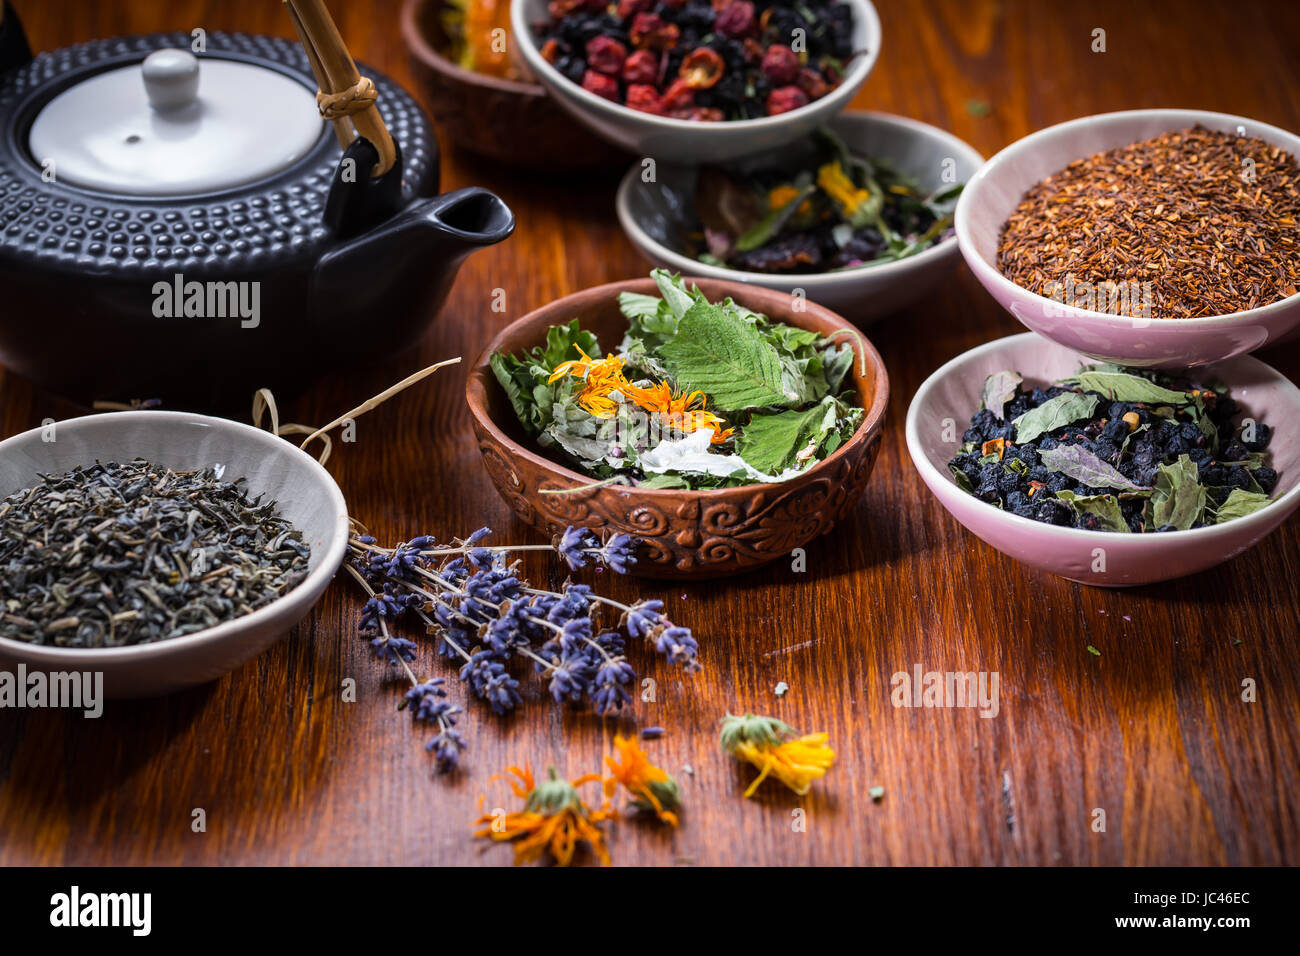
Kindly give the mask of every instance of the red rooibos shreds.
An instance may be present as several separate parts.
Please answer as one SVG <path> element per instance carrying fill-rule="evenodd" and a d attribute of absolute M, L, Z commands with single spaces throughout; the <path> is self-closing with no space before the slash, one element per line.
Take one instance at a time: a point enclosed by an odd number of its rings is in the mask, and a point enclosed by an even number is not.
<path fill-rule="evenodd" d="M 1223 315 L 1261 306 L 1295 294 L 1300 286 L 1300 169 L 1294 156 L 1262 139 L 1208 130 L 1200 125 L 1078 160 L 1032 187 L 1003 226 L 998 252 L 998 266 L 1008 278 L 1030 291 L 1079 304 L 1080 283 L 1092 283 L 1097 310 L 1139 315 L 1145 299 L 1154 318 L 1184 318 Z M 1139 283 L 1144 296 L 1127 295 L 1107 302 L 1107 293 L 1117 285 L 1135 289 Z"/>

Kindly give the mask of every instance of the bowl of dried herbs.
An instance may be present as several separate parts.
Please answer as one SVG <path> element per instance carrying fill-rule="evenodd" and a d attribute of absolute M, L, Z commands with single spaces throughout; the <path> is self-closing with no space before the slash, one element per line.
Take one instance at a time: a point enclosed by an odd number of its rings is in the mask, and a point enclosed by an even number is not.
<path fill-rule="evenodd" d="M 1141 367 L 1189 367 L 1223 360 L 1283 339 L 1300 325 L 1300 135 L 1239 116 L 1194 110 L 1152 109 L 1095 115 L 1052 126 L 1017 141 L 993 157 L 961 195 L 954 218 L 962 256 L 985 288 L 1025 326 L 1099 361 Z"/>
<path fill-rule="evenodd" d="M 784 557 L 826 531 L 857 504 L 871 474 L 888 396 L 888 379 L 878 353 L 852 325 L 825 308 L 792 296 L 747 285 L 677 276 L 658 270 L 650 278 L 609 284 L 564 297 L 516 321 L 493 340 L 468 378 L 467 397 L 485 466 L 499 491 L 519 518 L 551 536 L 571 526 L 635 535 L 643 544 L 634 572 L 659 577 L 707 577 L 736 573 Z"/>
<path fill-rule="evenodd" d="M 52 422 L 0 442 L 0 665 L 24 667 L 31 674 L 102 673 L 104 694 L 114 697 L 152 696 L 214 680 L 265 650 L 308 614 L 343 561 L 348 539 L 348 514 L 340 488 L 316 460 L 276 435 L 235 421 L 182 412 L 135 409 Z"/>
<path fill-rule="evenodd" d="M 649 178 L 639 163 L 626 172 L 617 194 L 616 209 L 624 232 L 648 261 L 666 268 L 802 294 L 858 323 L 871 321 L 898 310 L 934 289 L 960 262 L 953 226 L 955 205 L 962 189 L 983 163 L 981 154 L 952 134 L 916 120 L 877 112 L 852 112 L 841 115 L 802 140 L 729 163 L 696 165 L 661 164 Z"/>
<path fill-rule="evenodd" d="M 1300 390 L 1278 371 L 1247 355 L 1205 367 L 1169 372 L 1095 362 L 1079 353 L 1029 333 L 993 341 L 964 353 L 940 368 L 918 389 L 907 415 L 906 437 L 914 465 L 943 506 L 969 530 L 1000 551 L 1037 568 L 1092 586 L 1132 586 L 1172 579 L 1217 566 L 1259 542 L 1300 506 L 1300 437 L 1293 426 L 1300 418 Z"/>

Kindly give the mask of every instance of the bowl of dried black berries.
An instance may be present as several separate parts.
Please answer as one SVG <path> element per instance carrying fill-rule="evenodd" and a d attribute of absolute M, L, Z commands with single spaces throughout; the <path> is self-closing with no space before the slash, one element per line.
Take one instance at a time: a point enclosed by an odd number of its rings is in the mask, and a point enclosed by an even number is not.
<path fill-rule="evenodd" d="M 36 686 L 52 694 L 56 683 L 92 696 L 90 710 L 100 699 L 156 696 L 214 680 L 268 649 L 310 613 L 343 561 L 350 529 L 346 505 L 339 487 L 316 459 L 272 433 L 230 420 L 182 412 L 135 409 L 48 423 L 0 442 L 0 671 L 18 674 L 18 689 L 30 702 Z"/>
<path fill-rule="evenodd" d="M 915 467 L 942 505 L 967 529 L 998 550 L 1036 568 L 1088 585 L 1118 587 L 1148 584 L 1193 574 L 1227 561 L 1259 542 L 1300 506 L 1300 389 L 1273 368 L 1249 356 L 1240 356 L 1202 368 L 1169 373 L 1098 362 L 1030 332 L 997 340 L 963 353 L 934 372 L 918 390 L 907 413 L 906 438 Z"/>
<path fill-rule="evenodd" d="M 568 112 L 604 138 L 647 159 L 677 162 L 724 161 L 795 140 L 806 135 L 845 108 L 867 79 L 882 46 L 880 21 L 871 0 L 807 0 L 797 3 L 762 0 L 633 0 L 512 0 L 511 21 L 517 48 L 531 73 Z"/>

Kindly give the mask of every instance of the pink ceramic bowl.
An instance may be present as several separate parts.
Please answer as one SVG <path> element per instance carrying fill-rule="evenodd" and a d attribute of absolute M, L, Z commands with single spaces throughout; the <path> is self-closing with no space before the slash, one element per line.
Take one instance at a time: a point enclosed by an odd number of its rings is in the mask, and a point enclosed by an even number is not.
<path fill-rule="evenodd" d="M 1227 385 L 1244 410 L 1243 415 L 1275 427 L 1270 463 L 1280 473 L 1274 503 L 1249 516 L 1218 525 L 1193 530 L 1143 534 L 1097 532 L 1051 526 L 1003 511 L 959 489 L 946 466 L 956 452 L 971 415 L 980 407 L 985 376 L 1003 369 L 1019 370 L 1028 385 L 1044 385 L 1075 370 L 1086 359 L 1078 353 L 1029 333 L 992 341 L 962 354 L 937 370 L 919 388 L 909 408 L 906 423 L 907 445 L 916 469 L 945 508 L 970 531 L 1000 551 L 1034 567 L 1087 585 L 1117 587 L 1147 584 L 1197 573 L 1234 557 L 1260 541 L 1300 506 L 1300 390 L 1276 370 L 1252 357 L 1240 356 L 1216 365 L 1212 374 Z"/>
<path fill-rule="evenodd" d="M 1025 137 L 995 155 L 965 188 L 955 211 L 955 225 L 960 251 L 974 274 L 999 303 L 1028 328 L 1094 358 L 1135 366 L 1154 367 L 1198 366 L 1247 353 L 1279 339 L 1300 325 L 1300 294 L 1249 311 L 1198 319 L 1130 318 L 1068 306 L 1023 289 L 1002 275 L 996 264 L 998 238 L 1004 222 L 1031 186 L 1077 159 L 1200 123 L 1207 128 L 1232 131 L 1243 129 L 1300 157 L 1300 137 L 1279 128 L 1229 114 L 1179 109 L 1149 109 L 1094 115 L 1052 126 Z"/>

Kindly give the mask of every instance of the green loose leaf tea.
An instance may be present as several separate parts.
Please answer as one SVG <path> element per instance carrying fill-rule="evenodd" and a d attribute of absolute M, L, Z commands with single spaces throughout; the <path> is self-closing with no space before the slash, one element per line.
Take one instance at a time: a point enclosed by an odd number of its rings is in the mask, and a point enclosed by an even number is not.
<path fill-rule="evenodd" d="M 1240 409 L 1227 390 L 1159 372 L 1098 363 L 1043 388 L 1026 388 L 1016 373 L 1003 371 L 988 376 L 983 391 L 983 407 L 972 417 L 959 452 L 947 465 L 962 490 L 1017 516 L 1062 526 L 1121 533 L 1185 530 L 1239 518 L 1267 506 L 1278 479 L 1265 451 L 1273 434 L 1267 424 L 1255 422 L 1243 429 L 1233 425 Z"/>
<path fill-rule="evenodd" d="M 36 644 L 84 648 L 114 647 L 155 642 L 190 634 L 257 610 L 295 588 L 307 574 L 310 548 L 271 502 L 248 498 L 242 480 L 222 481 L 212 470 L 177 472 L 137 459 L 127 463 L 97 463 L 58 475 L 42 475 L 36 483 L 0 501 L 0 636 Z"/>
<path fill-rule="evenodd" d="M 620 479 L 653 488 L 708 488 L 788 480 L 830 455 L 852 436 L 864 417 L 855 392 L 847 385 L 855 354 L 851 344 L 823 338 L 818 332 L 774 322 L 731 301 L 712 303 L 677 277 L 658 269 L 652 275 L 663 297 L 623 293 L 618 302 L 630 325 L 616 352 L 603 356 L 596 340 L 573 323 L 552 328 L 547 347 L 522 355 L 493 354 L 490 365 L 526 431 L 543 447 L 597 480 Z"/>

